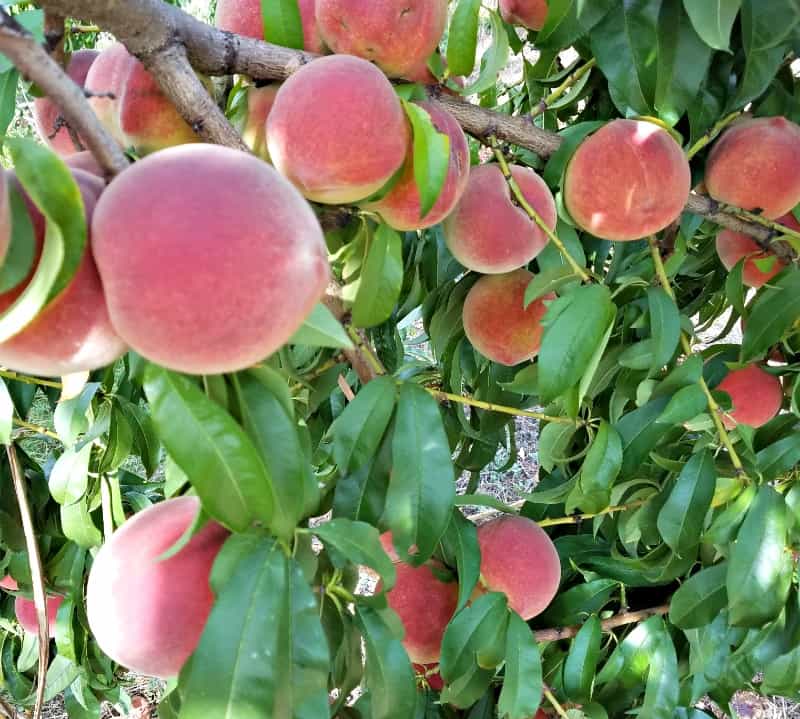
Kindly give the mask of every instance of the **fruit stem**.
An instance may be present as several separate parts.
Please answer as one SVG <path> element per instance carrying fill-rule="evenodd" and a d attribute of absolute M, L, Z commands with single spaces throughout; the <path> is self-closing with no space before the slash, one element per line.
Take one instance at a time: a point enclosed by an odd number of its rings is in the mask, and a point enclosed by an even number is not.
<path fill-rule="evenodd" d="M 361 332 L 350 325 L 346 323 L 345 328 L 348 335 L 367 362 L 374 373 L 378 376 L 386 375 L 387 373 L 380 360 L 374 353 L 368 342 Z"/>
<path fill-rule="evenodd" d="M 566 417 L 558 417 L 496 404 L 482 401 L 471 397 L 449 393 L 431 388 L 425 388 L 427 392 L 440 401 L 449 401 L 482 409 L 510 415 L 530 418 L 548 422 L 564 424 L 572 424 L 579 426 L 584 424 L 582 420 L 576 420 Z"/>
<path fill-rule="evenodd" d="M 742 462 L 724 425 L 721 418 L 722 411 L 712 394 L 704 378 L 700 376 L 699 384 L 706 397 L 708 408 L 717 430 L 720 440 L 727 450 L 732 463 L 738 475 L 747 477 Z M 651 235 L 648 240 L 657 276 L 661 285 L 669 297 L 675 302 L 676 297 L 671 285 L 655 238 Z M 681 345 L 687 357 L 694 354 L 689 337 L 681 331 Z"/>
<path fill-rule="evenodd" d="M 60 437 L 56 433 L 41 426 L 33 424 L 14 417 L 13 422 L 16 426 L 60 441 Z"/>
<path fill-rule="evenodd" d="M 564 719 L 570 719 L 566 711 L 558 701 L 553 694 L 547 687 L 543 687 L 543 693 L 545 697 L 551 705 L 555 710 L 558 715 Z"/>
<path fill-rule="evenodd" d="M 697 154 L 714 140 L 726 127 L 743 114 L 744 110 L 740 110 L 731 113 L 720 120 L 707 131 L 686 153 L 687 159 L 691 161 Z"/>
<path fill-rule="evenodd" d="M 574 272 L 580 277 L 583 282 L 591 282 L 591 277 L 572 257 L 564 244 L 530 204 L 525 197 L 511 172 L 507 161 L 495 138 L 491 138 L 491 144 L 501 170 L 517 203 L 528 215 L 533 222 L 545 233 L 548 238 L 557 248 Z"/>
<path fill-rule="evenodd" d="M 624 612 L 609 618 L 601 622 L 602 631 L 607 632 L 619 627 L 640 622 L 654 616 L 662 616 L 669 613 L 669 604 L 631 612 Z M 534 631 L 535 639 L 540 642 L 562 640 L 575 637 L 581 629 L 581 625 L 538 630 Z"/>
<path fill-rule="evenodd" d="M 546 97 L 539 102 L 532 111 L 530 116 L 534 118 L 545 112 L 550 106 L 564 95 L 566 91 L 579 82 L 597 63 L 596 59 L 592 58 L 583 66 L 567 77 L 562 84 L 557 87 Z"/>
<path fill-rule="evenodd" d="M 32 719 L 40 719 L 45 695 L 47 669 L 49 662 L 49 630 L 42 562 L 37 543 L 35 529 L 27 496 L 23 475 L 14 444 L 6 445 L 6 450 L 26 544 L 33 588 L 34 601 L 38 623 L 38 638 L 39 652 L 36 696 Z"/>
<path fill-rule="evenodd" d="M 0 370 L 0 378 L 8 379 L 24 383 L 61 389 L 63 383 L 51 380 L 42 379 L 26 375 L 20 374 L 16 372 L 8 370 Z"/>

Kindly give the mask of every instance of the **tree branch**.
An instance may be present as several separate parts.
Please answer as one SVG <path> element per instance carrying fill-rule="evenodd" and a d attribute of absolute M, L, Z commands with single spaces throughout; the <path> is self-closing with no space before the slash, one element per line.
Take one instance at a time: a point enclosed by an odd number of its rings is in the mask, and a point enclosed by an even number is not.
<path fill-rule="evenodd" d="M 621 613 L 601 622 L 601 629 L 605 632 L 623 626 L 641 622 L 653 616 L 663 616 L 669 613 L 669 605 L 663 605 L 638 611 Z M 537 630 L 534 633 L 537 641 L 556 641 L 575 637 L 581 628 L 580 624 L 576 626 Z"/>
<path fill-rule="evenodd" d="M 47 50 L 53 59 L 63 67 L 65 59 L 64 43 L 65 37 L 65 17 L 58 13 L 46 13 L 44 21 L 44 34 Z"/>
<path fill-rule="evenodd" d="M 64 117 L 85 141 L 105 171 L 112 176 L 128 166 L 128 161 L 121 149 L 105 131 L 89 105 L 81 88 L 68 77 L 60 66 L 36 41 L 31 34 L 4 11 L 0 9 L 0 52 L 8 56 L 21 73 L 36 83 L 59 107 Z"/>

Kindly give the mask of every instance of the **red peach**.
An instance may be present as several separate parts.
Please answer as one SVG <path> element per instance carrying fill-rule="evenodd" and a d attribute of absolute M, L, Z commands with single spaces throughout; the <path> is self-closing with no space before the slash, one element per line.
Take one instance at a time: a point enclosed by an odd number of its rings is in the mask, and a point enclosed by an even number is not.
<path fill-rule="evenodd" d="M 209 578 L 214 561 L 228 535 L 224 528 L 212 521 L 192 537 L 183 549 L 168 559 L 160 559 L 182 536 L 195 520 L 201 506 L 197 497 L 180 497 L 151 506 L 125 523 L 103 546 L 93 562 L 87 586 L 87 614 L 91 630 L 101 649 L 113 660 L 140 674 L 168 678 L 176 675 L 197 646 L 214 602 Z"/>
<path fill-rule="evenodd" d="M 509 24 L 520 25 L 532 30 L 541 30 L 544 26 L 548 12 L 548 4 L 547 0 L 500 0 L 499 7 L 502 19 Z"/>
<path fill-rule="evenodd" d="M 303 66 L 281 86 L 267 122 L 267 137 L 269 153 L 275 167 L 313 201 L 332 204 L 341 204 L 363 200 L 384 186 L 403 165 L 410 140 L 410 132 L 403 108 L 389 81 L 374 65 L 355 57 L 339 55 L 325 57 Z"/>
<path fill-rule="evenodd" d="M 508 366 L 514 366 L 535 356 L 539 350 L 544 329 L 541 322 L 547 311 L 546 302 L 556 299 L 552 293 L 539 298 L 525 308 L 524 303 L 525 290 L 535 276 L 526 269 L 519 269 L 507 274 L 486 276 L 479 279 L 467 294 L 463 309 L 464 330 L 471 344 L 483 355 L 493 361 Z"/>
<path fill-rule="evenodd" d="M 710 195 L 717 200 L 750 211 L 762 211 L 767 218 L 775 219 L 791 211 L 800 201 L 800 174 L 796 170 L 800 162 L 800 126 L 782 117 L 743 119 L 729 128 L 713 146 L 706 165 L 705 182 Z"/>
<path fill-rule="evenodd" d="M 498 165 L 487 164 L 471 168 L 467 187 L 459 202 L 444 223 L 444 234 L 447 245 L 454 257 L 466 268 L 487 274 L 505 273 L 523 267 L 539 254 L 548 242 L 547 235 L 529 217 L 527 213 L 513 202 L 509 187 Z M 531 169 L 512 165 L 511 172 L 527 201 L 551 229 L 555 228 L 557 217 L 554 199 L 545 182 Z"/>
<path fill-rule="evenodd" d="M 689 197 L 691 180 L 689 164 L 680 146 L 667 131 L 650 122 L 619 119 L 608 123 L 581 143 L 568 164 L 564 180 L 564 202 L 573 219 L 581 228 L 602 239 L 621 241 L 637 240 L 662 230 L 679 217 Z"/>
<path fill-rule="evenodd" d="M 24 630 L 29 633 L 38 634 L 38 621 L 35 604 L 32 600 L 19 596 L 15 600 L 15 612 L 17 620 Z M 48 595 L 46 598 L 46 611 L 48 623 L 48 633 L 51 638 L 55 636 L 57 619 L 57 612 L 64 600 L 64 597 L 55 595 Z"/>
<path fill-rule="evenodd" d="M 129 345 L 148 359 L 180 372 L 213 374 L 236 371 L 258 363 L 287 342 L 323 295 L 329 279 L 326 244 L 317 218 L 298 192 L 268 164 L 244 152 L 213 145 L 191 144 L 163 150 L 132 165 L 113 180 L 100 199 L 93 220 L 92 246 L 105 290 L 112 324 Z M 176 188 L 188 188 L 192 191 L 176 192 Z"/>
<path fill-rule="evenodd" d="M 435 51 L 443 34 L 447 20 L 448 0 L 316 0 L 317 23 L 324 42 L 336 53 L 355 55 L 374 62 L 391 77 L 402 77 L 425 62 Z"/>
<path fill-rule="evenodd" d="M 17 582 L 14 578 L 9 575 L 5 575 L 0 581 L 0 587 L 9 591 L 18 591 L 19 587 Z"/>
<path fill-rule="evenodd" d="M 260 40 L 264 40 L 264 26 L 261 8 L 261 0 L 218 0 L 215 21 L 216 26 L 220 29 Z M 298 0 L 303 28 L 304 42 L 304 50 L 320 54 L 324 52 L 324 46 L 320 37 L 315 15 L 315 0 Z"/>
<path fill-rule="evenodd" d="M 86 77 L 85 86 L 90 95 L 88 101 L 101 123 L 117 142 L 123 146 L 127 143 L 119 122 L 119 107 L 132 57 L 122 43 L 116 43 L 103 50 L 92 65 Z"/>
<path fill-rule="evenodd" d="M 527 621 L 540 614 L 550 603 L 557 593 L 560 581 L 561 569 L 559 557 L 554 545 L 545 531 L 533 521 L 524 517 L 507 515 L 492 520 L 478 527 L 477 533 L 481 554 L 481 580 L 488 590 L 506 593 L 509 606 Z"/>
<path fill-rule="evenodd" d="M 266 138 L 266 123 L 281 84 L 274 83 L 260 87 L 251 87 L 248 91 L 247 97 L 248 105 L 245 125 L 242 131 L 242 138 L 253 153 L 264 160 L 269 162 L 269 155 Z"/>
<path fill-rule="evenodd" d="M 438 131 L 448 136 L 450 141 L 450 157 L 447 176 L 438 199 L 431 210 L 422 219 L 421 214 L 420 197 L 414 177 L 413 153 L 410 153 L 401 177 L 385 197 L 376 202 L 363 204 L 364 208 L 378 212 L 385 222 L 397 230 L 406 231 L 428 228 L 439 223 L 448 216 L 465 191 L 469 177 L 470 163 L 470 154 L 467 139 L 459 124 L 450 113 L 429 102 L 416 103 L 430 114 L 433 123 Z"/>
<path fill-rule="evenodd" d="M 777 415 L 780 410 L 783 399 L 783 389 L 779 378 L 767 372 L 754 363 L 741 369 L 730 371 L 716 388 L 726 393 L 731 397 L 732 409 L 723 414 L 723 422 L 728 429 L 732 429 L 739 423 L 755 427 L 761 427 Z"/>
<path fill-rule="evenodd" d="M 74 169 L 78 169 L 101 178 L 105 182 L 106 173 L 96 159 L 92 152 L 88 151 L 83 151 L 71 155 L 64 159 L 65 164 Z"/>

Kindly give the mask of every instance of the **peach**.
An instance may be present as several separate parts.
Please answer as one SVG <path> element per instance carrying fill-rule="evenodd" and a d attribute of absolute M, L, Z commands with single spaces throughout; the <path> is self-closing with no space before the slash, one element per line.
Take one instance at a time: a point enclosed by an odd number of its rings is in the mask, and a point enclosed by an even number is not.
<path fill-rule="evenodd" d="M 78 169 L 101 178 L 105 182 L 106 173 L 96 159 L 92 152 L 88 151 L 83 151 L 71 155 L 64 159 L 65 164 L 74 169 Z"/>
<path fill-rule="evenodd" d="M 751 364 L 741 369 L 730 371 L 716 389 L 730 395 L 733 409 L 724 413 L 722 418 L 726 428 L 733 429 L 738 423 L 760 428 L 777 415 L 781 408 L 783 397 L 783 389 L 779 379 L 755 364 Z"/>
<path fill-rule="evenodd" d="M 156 504 L 131 518 L 105 543 L 94 560 L 87 585 L 86 606 L 90 628 L 101 649 L 113 660 L 140 674 L 168 678 L 176 675 L 197 646 L 214 602 L 209 580 L 214 561 L 228 535 L 227 530 L 211 520 L 176 554 L 168 559 L 160 559 L 182 536 L 194 521 L 201 507 L 197 497 L 181 497 Z"/>
<path fill-rule="evenodd" d="M 481 581 L 488 590 L 505 593 L 510 607 L 527 621 L 541 613 L 550 603 L 557 593 L 560 581 L 561 569 L 559 557 L 554 545 L 545 531 L 533 521 L 525 517 L 506 515 L 492 520 L 478 527 L 477 533 L 481 554 Z"/>
<path fill-rule="evenodd" d="M 525 308 L 524 303 L 525 290 L 535 276 L 526 269 L 519 269 L 507 274 L 484 276 L 478 280 L 468 293 L 463 308 L 463 323 L 465 332 L 473 347 L 490 360 L 508 366 L 514 366 L 535 356 L 539 350 L 544 329 L 541 322 L 547 311 L 547 302 L 556 298 L 552 293 L 539 298 Z"/>
<path fill-rule="evenodd" d="M 331 204 L 342 204 L 363 200 L 384 186 L 403 165 L 410 142 L 410 132 L 403 108 L 389 81 L 375 66 L 359 58 L 340 55 L 322 58 L 302 67 L 281 85 L 267 122 L 267 138 L 269 154 L 276 168 L 313 201 Z"/>
<path fill-rule="evenodd" d="M 432 561 L 416 568 L 403 563 L 396 563 L 397 581 L 393 588 L 387 593 L 388 604 L 398 615 L 405 629 L 403 644 L 412 663 L 421 664 L 430 664 L 438 661 L 441 653 L 441 644 L 444 632 L 457 607 L 458 587 L 456 583 L 442 581 L 434 571 L 434 567 L 441 566 Z"/>
<path fill-rule="evenodd" d="M 37 129 L 42 139 L 61 155 L 67 156 L 80 151 L 82 147 L 76 147 L 59 107 L 47 97 L 35 99 L 33 107 L 33 114 Z M 83 87 L 91 66 L 100 53 L 94 50 L 79 50 L 71 55 L 67 68 L 67 75 L 78 85 Z"/>
<path fill-rule="evenodd" d="M 510 24 L 523 26 L 532 30 L 541 30 L 544 26 L 548 12 L 548 4 L 547 0 L 499 0 L 499 8 L 502 19 L 506 22 Z"/>
<path fill-rule="evenodd" d="M 466 189 L 459 202 L 444 223 L 444 234 L 447 245 L 454 257 L 468 269 L 487 274 L 506 273 L 524 266 L 537 256 L 548 242 L 548 237 L 512 199 L 511 191 L 498 165 L 486 164 L 472 168 Z M 551 192 L 543 180 L 532 169 L 512 165 L 511 172 L 527 201 L 551 229 L 555 229 L 557 218 L 555 203 Z"/>
<path fill-rule="evenodd" d="M 240 370 L 265 358 L 288 341 L 324 293 L 330 276 L 325 243 L 317 217 L 297 191 L 269 165 L 246 153 L 214 145 L 190 144 L 161 151 L 132 165 L 113 180 L 100 199 L 93 219 L 92 247 L 105 290 L 112 324 L 131 347 L 148 359 L 180 372 L 215 374 Z M 176 188 L 188 188 L 192 191 L 176 192 Z"/>
<path fill-rule="evenodd" d="M 436 49 L 443 34 L 447 20 L 448 0 L 317 0 L 316 8 L 319 31 L 325 44 L 336 53 L 355 55 L 374 62 L 391 77 L 403 77 L 428 59 Z"/>
<path fill-rule="evenodd" d="M 218 0 L 215 20 L 215 24 L 219 29 L 260 40 L 264 40 L 264 26 L 261 8 L 261 0 Z M 304 42 L 305 51 L 322 54 L 324 49 L 317 25 L 315 13 L 315 0 L 298 0 L 303 28 Z"/>
<path fill-rule="evenodd" d="M 70 284 L 41 311 L 31 322 L 15 335 L 0 344 L 0 365 L 26 373 L 45 376 L 59 376 L 96 369 L 110 364 L 127 351 L 127 347 L 114 330 L 110 321 L 102 287 L 90 249 L 91 232 L 82 260 Z M 102 180 L 79 169 L 71 171 L 80 189 L 89 227 L 97 200 L 104 185 Z M 38 254 L 43 246 L 45 229 L 45 219 L 23 193 L 34 230 Z M 0 311 L 4 311 L 18 299 L 33 276 L 33 269 L 28 278 L 18 286 L 0 295 Z"/>
<path fill-rule="evenodd" d="M 253 153 L 264 160 L 269 161 L 269 154 L 266 139 L 266 123 L 281 84 L 274 83 L 259 87 L 252 87 L 248 89 L 247 98 L 248 103 L 247 114 L 244 127 L 242 131 L 242 138 Z"/>
<path fill-rule="evenodd" d="M 0 587 L 8 591 L 17 591 L 19 588 L 17 581 L 9 575 L 5 575 L 0 581 Z"/>
<path fill-rule="evenodd" d="M 29 633 L 38 634 L 38 620 L 34 601 L 20 596 L 15 599 L 15 612 L 17 620 L 24 630 Z M 46 611 L 48 623 L 48 633 L 51 638 L 55 636 L 57 615 L 57 612 L 64 600 L 64 597 L 56 595 L 46 595 Z"/>
<path fill-rule="evenodd" d="M 450 140 L 450 157 L 447 176 L 439 197 L 433 207 L 425 216 L 421 217 L 420 195 L 415 181 L 412 152 L 410 153 L 401 177 L 385 197 L 376 202 L 363 204 L 364 208 L 377 212 L 387 224 L 398 230 L 407 231 L 427 228 L 439 223 L 448 216 L 465 191 L 469 177 L 470 163 L 470 154 L 467 139 L 459 124 L 451 114 L 429 102 L 416 103 L 430 114 L 432 122 L 438 131 L 447 135 Z"/>
<path fill-rule="evenodd" d="M 637 240 L 662 230 L 679 217 L 689 197 L 691 181 L 689 164 L 680 146 L 667 131 L 650 122 L 620 119 L 610 122 L 582 142 L 568 163 L 564 180 L 564 202 L 573 219 L 581 228 L 602 239 L 621 241 Z"/>
<path fill-rule="evenodd" d="M 706 163 L 705 182 L 710 196 L 722 202 L 750 211 L 762 211 L 767 218 L 775 219 L 791 211 L 800 201 L 800 175 L 796 171 L 800 158 L 800 126 L 782 117 L 744 119 L 731 126 L 713 146 Z"/>
<path fill-rule="evenodd" d="M 753 288 L 760 288 L 784 269 L 786 265 L 776 257 L 763 249 L 749 236 L 728 230 L 723 230 L 716 237 L 716 250 L 721 261 L 727 270 L 731 270 L 742 258 L 746 258 L 743 270 L 743 284 Z M 800 231 L 800 224 L 791 213 L 790 213 L 776 220 L 791 229 Z M 766 271 L 759 268 L 756 261 L 765 260 L 770 257 L 774 257 L 772 267 Z"/>
<path fill-rule="evenodd" d="M 95 114 L 106 129 L 118 143 L 125 146 L 126 140 L 119 123 L 119 107 L 132 57 L 122 43 L 116 43 L 103 50 L 92 65 L 86 77 L 85 88 L 90 94 L 88 101 Z"/>

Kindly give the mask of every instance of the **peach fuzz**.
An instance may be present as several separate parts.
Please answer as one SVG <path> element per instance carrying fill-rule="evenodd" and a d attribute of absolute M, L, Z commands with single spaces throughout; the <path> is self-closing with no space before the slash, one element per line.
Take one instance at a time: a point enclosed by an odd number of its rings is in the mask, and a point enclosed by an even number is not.
<path fill-rule="evenodd" d="M 560 583 L 561 569 L 559 557 L 554 545 L 545 531 L 533 521 L 525 517 L 506 515 L 490 521 L 478 527 L 477 533 L 481 554 L 481 582 L 490 591 L 506 593 L 509 606 L 526 621 L 542 613 L 556 595 Z"/>
<path fill-rule="evenodd" d="M 451 114 L 429 102 L 419 102 L 419 106 L 428 112 L 434 125 L 439 132 L 447 135 L 450 141 L 450 156 L 447 176 L 439 197 L 433 207 L 425 216 L 421 217 L 420 197 L 415 180 L 412 154 L 410 151 L 401 177 L 385 197 L 376 202 L 363 204 L 364 208 L 378 213 L 388 225 L 400 231 L 408 231 L 427 228 L 439 223 L 448 216 L 465 191 L 469 177 L 470 165 L 470 155 L 467 139 L 459 124 Z"/>
<path fill-rule="evenodd" d="M 438 661 L 441 654 L 441 643 L 446 628 L 456 610 L 458 595 L 458 585 L 454 582 L 443 582 L 432 569 L 437 563 L 430 562 L 416 568 L 404 563 L 396 563 L 397 581 L 387 595 L 388 606 L 397 613 L 405 629 L 403 644 L 412 663 L 421 664 L 430 664 Z"/>
<path fill-rule="evenodd" d="M 403 77 L 426 61 L 435 51 L 444 32 L 448 14 L 448 0 L 317 0 L 316 9 L 318 26 L 323 40 L 330 49 L 337 53 L 358 56 L 375 63 L 391 77 Z"/>
<path fill-rule="evenodd" d="M 473 347 L 490 360 L 508 366 L 514 366 L 535 356 L 539 351 L 544 329 L 541 322 L 547 311 L 547 302 L 555 299 L 555 295 L 551 293 L 539 298 L 525 308 L 524 303 L 525 290 L 535 276 L 526 269 L 519 269 L 508 274 L 484 276 L 478 280 L 468 293 L 463 308 L 463 323 L 465 332 Z"/>
<path fill-rule="evenodd" d="M 38 619 L 35 604 L 33 600 L 18 596 L 15 601 L 15 612 L 17 620 L 25 631 L 34 634 L 38 634 Z M 48 623 L 48 633 L 51 638 L 55 636 L 57 619 L 57 612 L 64 600 L 64 597 L 56 595 L 46 595 L 46 611 Z"/>
<path fill-rule="evenodd" d="M 58 376 L 100 368 L 112 363 L 126 352 L 127 348 L 111 325 L 102 287 L 90 249 L 91 237 L 90 232 L 82 260 L 71 282 L 23 329 L 0 345 L 0 365 L 22 372 L 44 376 Z M 81 192 L 89 228 L 97 200 L 103 187 L 102 180 L 80 170 L 71 170 Z M 44 243 L 45 219 L 23 193 L 34 230 L 38 256 Z M 4 311 L 18 299 L 33 276 L 35 267 L 23 283 L 0 295 L 0 312 Z"/>
<path fill-rule="evenodd" d="M 781 408 L 784 395 L 780 379 L 767 372 L 756 364 L 751 364 L 743 368 L 730 371 L 715 389 L 726 393 L 731 397 L 732 409 L 723 413 L 723 422 L 728 429 L 733 429 L 738 423 L 757 428 L 763 426 L 777 415 Z"/>
<path fill-rule="evenodd" d="M 237 371 L 259 362 L 286 343 L 323 295 L 330 275 L 323 235 L 317 218 L 298 192 L 269 165 L 249 154 L 224 147 L 202 144 L 190 144 L 161 151 L 132 165 L 113 180 L 100 199 L 92 222 L 92 247 L 105 291 L 112 323 L 121 336 L 141 355 L 170 369 L 196 374 L 214 374 Z M 189 186 L 192 192 L 174 191 Z"/>
<path fill-rule="evenodd" d="M 62 156 L 67 156 L 80 151 L 81 147 L 76 147 L 68 128 L 63 124 L 65 120 L 61 116 L 61 109 L 48 97 L 34 99 L 33 114 L 39 134 L 46 143 Z M 71 55 L 67 68 L 67 75 L 78 85 L 83 87 L 91 66 L 100 53 L 94 50 L 79 50 Z"/>
<path fill-rule="evenodd" d="M 722 263 L 727 270 L 732 270 L 742 258 L 746 258 L 743 269 L 743 284 L 753 288 L 760 288 L 784 269 L 786 265 L 776 257 L 762 248 L 749 236 L 728 230 L 723 230 L 716 237 L 716 251 Z M 800 231 L 800 224 L 790 212 L 776 221 L 794 230 Z M 759 268 L 755 261 L 765 260 L 771 257 L 774 258 L 771 268 L 765 271 Z"/>
<path fill-rule="evenodd" d="M 599 238 L 617 241 L 637 240 L 662 230 L 679 217 L 689 197 L 691 180 L 689 164 L 680 146 L 667 131 L 650 122 L 618 119 L 608 123 L 581 143 L 567 165 L 564 181 L 564 202 L 574 221 L 583 229 Z"/>
<path fill-rule="evenodd" d="M 132 517 L 104 544 L 93 562 L 87 586 L 87 614 L 91 630 L 101 649 L 115 661 L 137 673 L 164 678 L 175 676 L 198 645 L 214 601 L 209 579 L 214 561 L 229 533 L 212 520 L 192 537 L 183 549 L 168 559 L 160 559 L 182 536 L 194 521 L 200 509 L 197 497 L 180 497 L 157 504 Z"/>
<path fill-rule="evenodd" d="M 506 22 L 513 25 L 520 25 L 532 30 L 541 30 L 544 26 L 548 12 L 548 0 L 499 0 L 499 8 L 502 19 Z"/>
<path fill-rule="evenodd" d="M 410 130 L 402 106 L 389 81 L 373 64 L 355 57 L 339 55 L 325 57 L 303 66 L 281 85 L 267 122 L 267 137 L 269 154 L 276 168 L 310 200 L 331 204 L 343 204 L 363 200 L 384 186 L 403 165 L 410 142 Z"/>
<path fill-rule="evenodd" d="M 261 8 L 261 0 L 218 0 L 215 20 L 215 24 L 219 29 L 260 40 L 264 40 L 264 26 Z M 304 42 L 304 47 L 306 51 L 320 54 L 324 52 L 324 48 L 317 25 L 315 11 L 315 0 L 298 0 L 303 28 Z"/>
<path fill-rule="evenodd" d="M 122 43 L 115 43 L 103 50 L 92 65 L 86 77 L 85 87 L 91 94 L 88 101 L 98 119 L 117 142 L 122 145 L 126 145 L 126 139 L 119 124 L 119 107 L 126 81 L 128 70 L 132 57 Z"/>
<path fill-rule="evenodd" d="M 796 171 L 800 163 L 800 126 L 782 117 L 743 119 L 730 127 L 712 147 L 706 164 L 705 181 L 710 196 L 719 201 L 750 211 L 761 211 L 769 220 L 781 217 L 792 210 L 800 201 L 800 174 Z"/>
<path fill-rule="evenodd" d="M 256 155 L 269 162 L 269 154 L 266 139 L 266 122 L 273 106 L 280 86 L 277 82 L 260 87 L 252 87 L 248 89 L 247 96 L 248 107 L 244 126 L 242 130 L 242 138 L 250 150 Z"/>
<path fill-rule="evenodd" d="M 509 186 L 497 164 L 487 164 L 471 168 L 467 187 L 458 204 L 445 221 L 443 230 L 447 245 L 454 257 L 466 268 L 486 274 L 506 273 L 524 266 L 537 256 L 548 242 L 547 235 L 529 217 L 527 213 L 513 202 Z M 551 229 L 555 229 L 557 218 L 555 203 L 551 192 L 543 180 L 532 169 L 512 165 L 511 172 L 527 201 Z"/>

